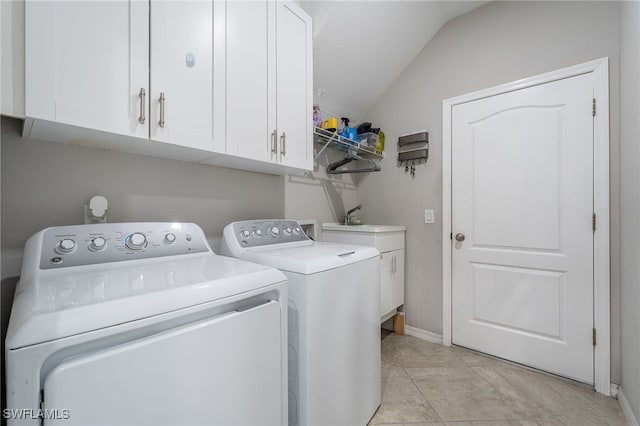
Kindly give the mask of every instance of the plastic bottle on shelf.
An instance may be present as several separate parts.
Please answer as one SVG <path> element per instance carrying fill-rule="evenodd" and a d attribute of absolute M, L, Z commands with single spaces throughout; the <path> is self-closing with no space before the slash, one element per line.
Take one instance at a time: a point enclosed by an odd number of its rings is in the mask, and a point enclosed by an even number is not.
<path fill-rule="evenodd" d="M 350 119 L 346 117 L 341 117 L 341 119 L 344 124 L 343 128 L 340 130 L 339 135 L 354 142 L 357 142 L 357 132 L 355 128 L 349 126 Z"/>
<path fill-rule="evenodd" d="M 385 143 L 385 135 L 383 131 L 379 131 L 378 134 L 378 139 L 375 147 L 376 153 L 380 154 L 384 151 Z"/>

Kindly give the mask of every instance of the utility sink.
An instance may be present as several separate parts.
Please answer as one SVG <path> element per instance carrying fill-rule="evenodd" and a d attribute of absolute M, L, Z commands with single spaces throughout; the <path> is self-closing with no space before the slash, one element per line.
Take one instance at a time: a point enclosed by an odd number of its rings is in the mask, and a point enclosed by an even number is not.
<path fill-rule="evenodd" d="M 392 232 L 403 231 L 407 230 L 405 226 L 383 225 L 357 224 L 351 224 L 347 225 L 340 223 L 322 223 L 322 230 L 337 231 L 364 232 L 371 233 Z"/>

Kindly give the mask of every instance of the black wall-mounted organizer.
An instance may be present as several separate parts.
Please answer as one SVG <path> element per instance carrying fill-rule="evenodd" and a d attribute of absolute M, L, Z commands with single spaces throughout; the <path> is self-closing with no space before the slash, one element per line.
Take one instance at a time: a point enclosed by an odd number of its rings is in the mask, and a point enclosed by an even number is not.
<path fill-rule="evenodd" d="M 405 172 L 410 172 L 412 177 L 415 176 L 415 166 L 426 162 L 428 158 L 428 152 L 429 148 L 428 143 L 428 132 L 425 130 L 398 137 L 398 154 L 397 159 L 399 167 L 405 167 Z"/>

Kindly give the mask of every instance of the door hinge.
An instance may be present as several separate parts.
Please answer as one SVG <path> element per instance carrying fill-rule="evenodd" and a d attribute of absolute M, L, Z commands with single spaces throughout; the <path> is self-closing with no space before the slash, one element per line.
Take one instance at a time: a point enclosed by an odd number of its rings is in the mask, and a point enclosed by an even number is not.
<path fill-rule="evenodd" d="M 594 327 L 592 330 L 592 338 L 593 346 L 596 346 L 596 330 Z"/>
<path fill-rule="evenodd" d="M 596 114 L 596 100 L 594 97 L 592 100 L 592 114 L 595 118 Z"/>
<path fill-rule="evenodd" d="M 592 217 L 592 227 L 594 233 L 596 230 L 596 214 L 594 213 Z"/>

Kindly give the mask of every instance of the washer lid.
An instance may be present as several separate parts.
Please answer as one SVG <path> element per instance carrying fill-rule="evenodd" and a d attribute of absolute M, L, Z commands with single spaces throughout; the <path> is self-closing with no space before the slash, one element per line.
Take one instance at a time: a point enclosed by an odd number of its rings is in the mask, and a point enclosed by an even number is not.
<path fill-rule="evenodd" d="M 277 244 L 249 249 L 241 253 L 240 257 L 245 260 L 275 267 L 281 270 L 308 275 L 337 268 L 379 256 L 378 250 L 373 247 L 309 241 L 310 242 L 297 243 Z"/>
<path fill-rule="evenodd" d="M 160 258 L 143 261 L 129 261 L 98 265 L 55 270 L 17 285 L 6 341 L 6 348 L 14 349 L 129 322 L 233 296 L 285 281 L 287 277 L 275 269 L 209 253 Z"/>

